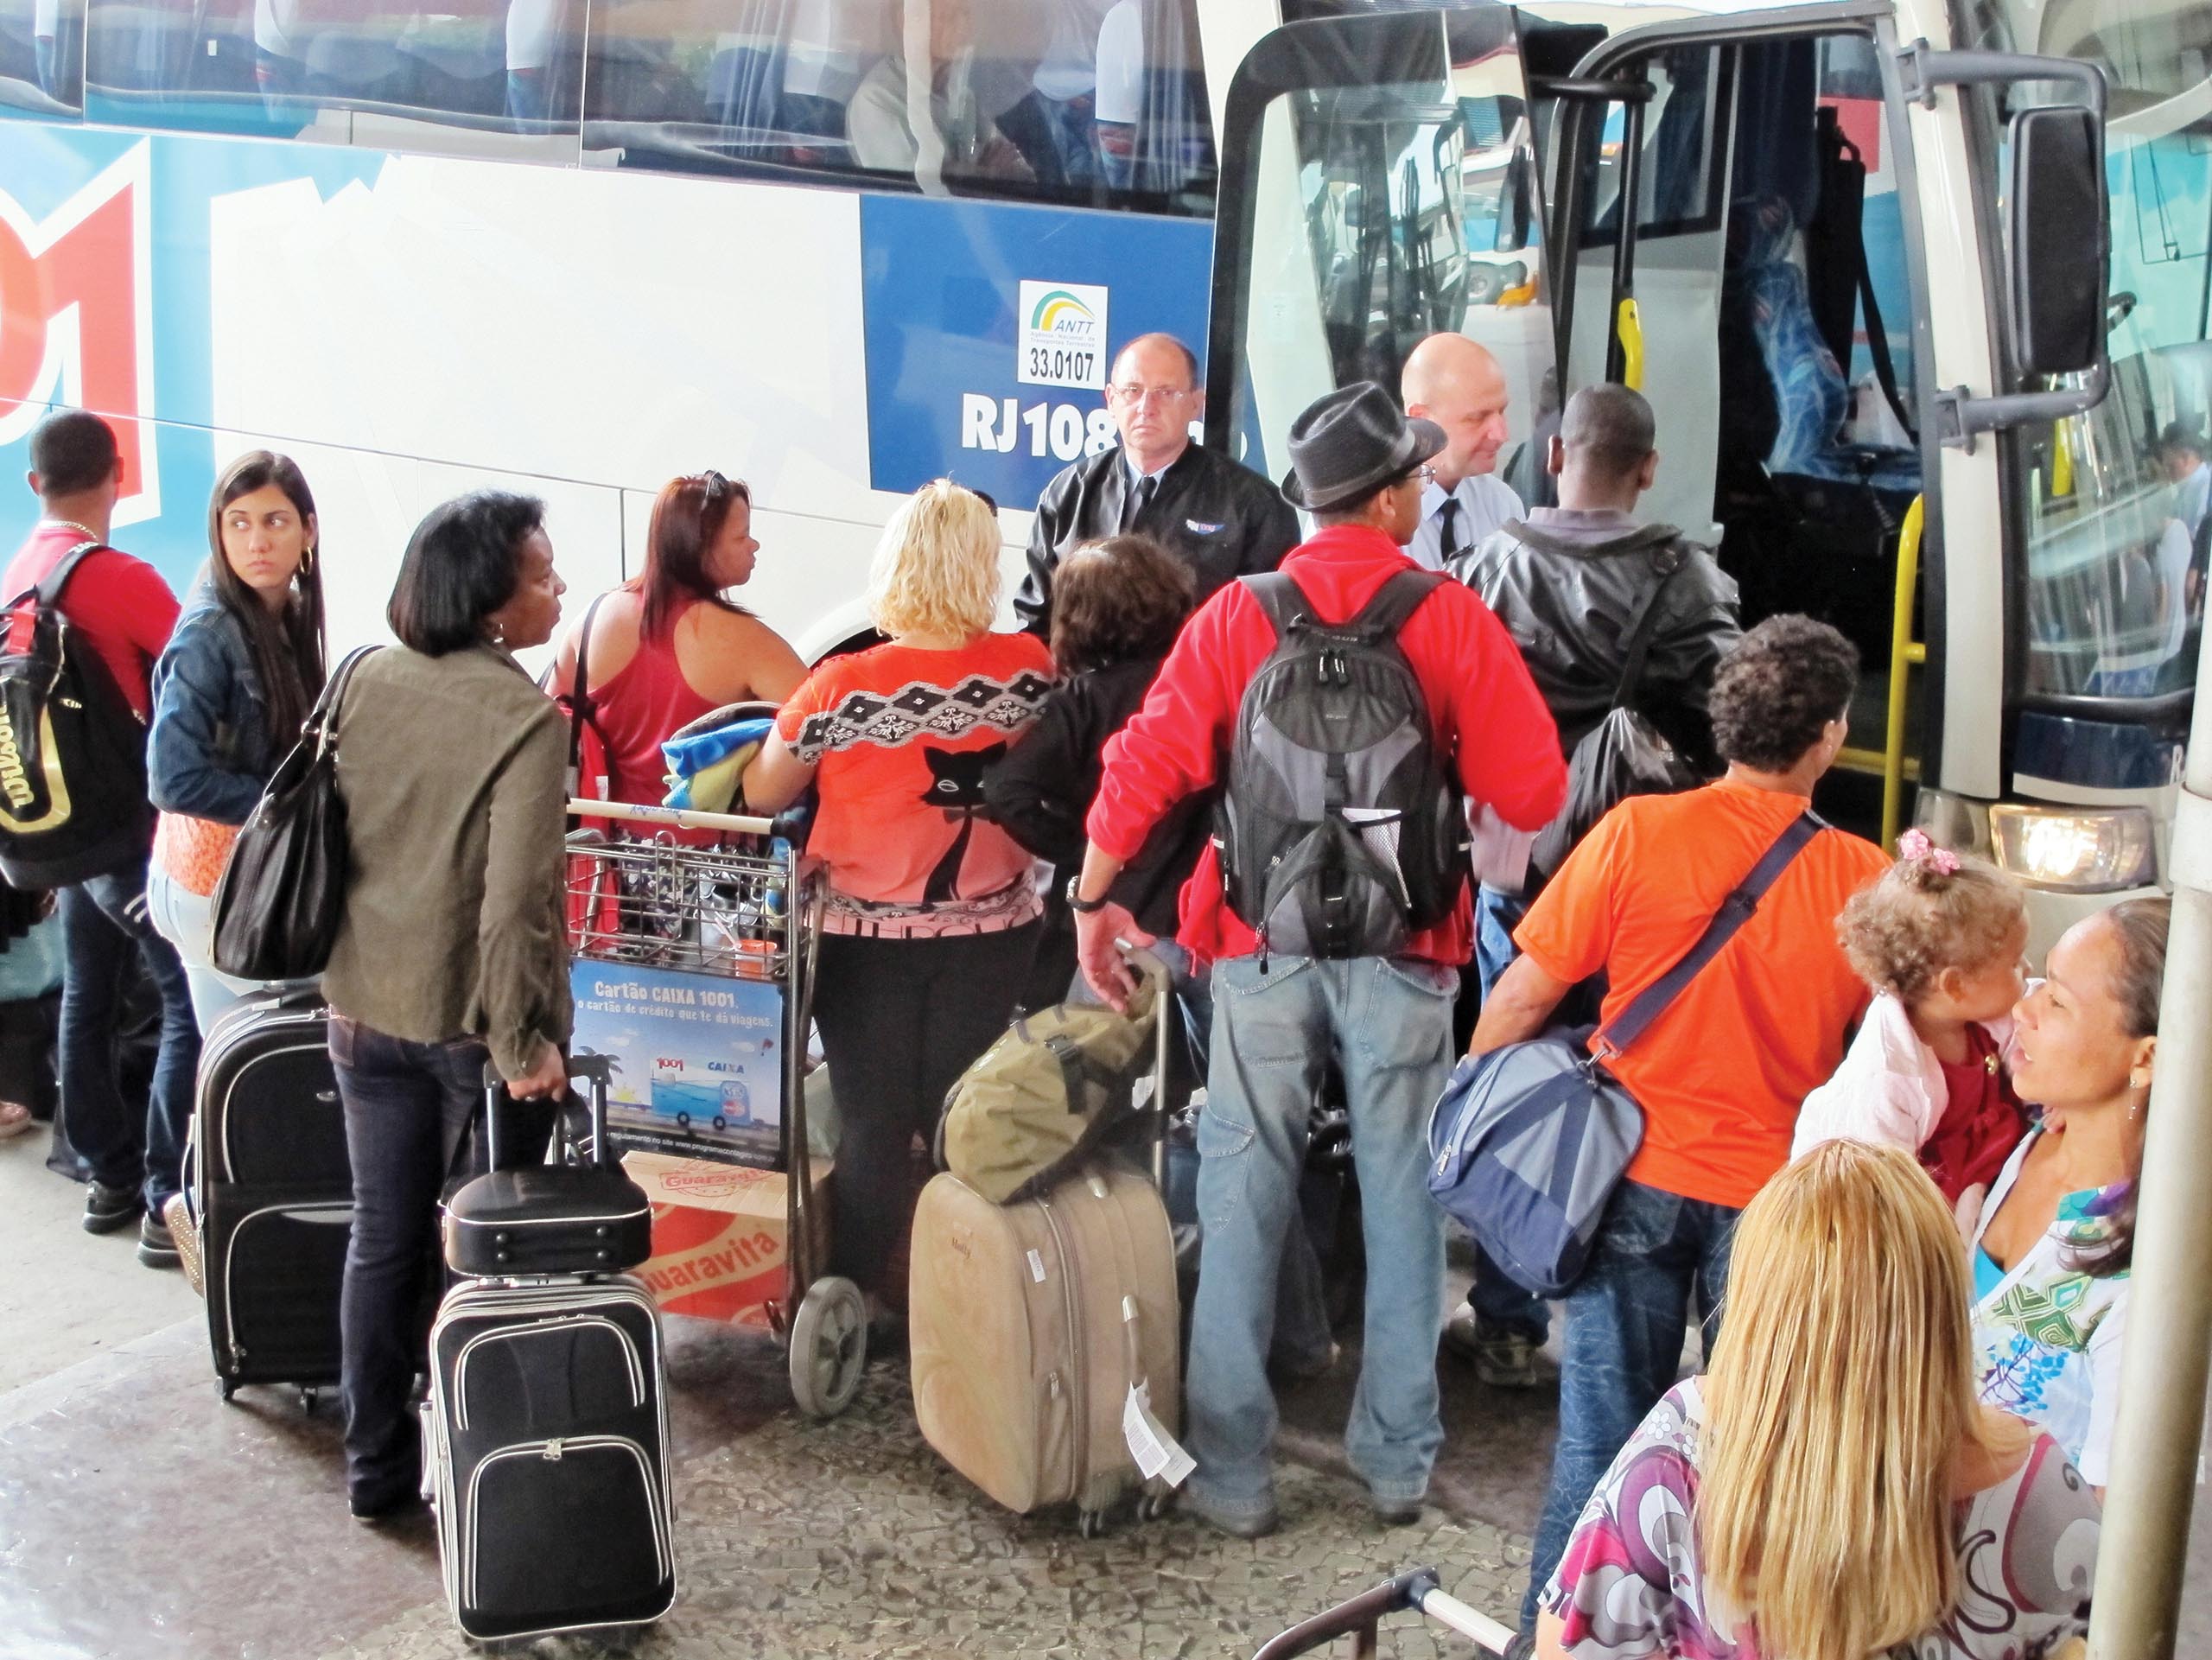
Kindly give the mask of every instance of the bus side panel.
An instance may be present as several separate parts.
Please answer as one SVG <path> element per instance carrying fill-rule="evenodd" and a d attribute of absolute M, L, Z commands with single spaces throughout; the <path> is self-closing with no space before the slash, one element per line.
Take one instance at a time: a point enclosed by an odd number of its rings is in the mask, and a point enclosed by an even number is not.
<path fill-rule="evenodd" d="M 894 196 L 861 198 L 871 480 L 877 490 L 906 493 L 933 477 L 950 475 L 986 492 L 1008 509 L 1027 509 L 1061 467 L 1115 442 L 1103 394 L 1113 352 L 1141 333 L 1169 332 L 1202 353 L 1207 323 L 1212 227 L 1201 221 Z"/>

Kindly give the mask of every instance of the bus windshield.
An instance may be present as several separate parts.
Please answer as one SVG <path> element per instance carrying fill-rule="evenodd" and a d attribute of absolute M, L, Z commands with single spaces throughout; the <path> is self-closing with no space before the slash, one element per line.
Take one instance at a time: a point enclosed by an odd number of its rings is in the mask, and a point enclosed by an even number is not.
<path fill-rule="evenodd" d="M 2205 327 L 2212 299 L 2212 83 L 2207 80 L 2212 11 L 2195 0 L 2149 0 L 2132 8 L 2045 9 L 2018 0 L 1981 0 L 1971 45 L 2069 56 L 2099 63 L 2110 80 L 2107 162 L 2111 206 L 2110 395 L 2090 414 L 2012 435 L 2010 484 L 2026 524 L 2024 692 L 2029 699 L 2082 696 L 2172 702 L 2193 686 L 2203 612 L 2208 544 L 2212 541 L 2212 473 L 2207 428 L 2212 411 L 2212 353 Z M 1998 192 L 2007 178 L 1998 91 L 1978 93 Z"/>

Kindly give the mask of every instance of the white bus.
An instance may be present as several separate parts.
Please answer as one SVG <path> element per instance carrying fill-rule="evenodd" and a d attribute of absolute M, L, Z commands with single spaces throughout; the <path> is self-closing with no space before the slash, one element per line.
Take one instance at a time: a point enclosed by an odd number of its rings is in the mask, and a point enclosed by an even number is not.
<path fill-rule="evenodd" d="M 1391 383 L 1412 340 L 1439 328 L 1484 340 L 1509 366 L 1516 444 L 1562 389 L 1611 376 L 1641 385 L 1662 423 L 1661 516 L 1715 541 L 1753 616 L 1808 608 L 1858 638 L 1869 664 L 1852 763 L 1827 805 L 1869 831 L 1910 811 L 2037 884 L 2039 941 L 2081 908 L 2158 884 L 2195 664 L 2174 537 L 2183 499 L 2158 467 L 2157 436 L 2208 417 L 2212 3 L 2144 0 L 2124 11 L 1998 0 L 1845 0 L 1781 7 L 1247 0 L 448 0 L 435 11 L 345 0 L 0 0 L 0 443 L 13 455 L 44 407 L 83 403 L 117 420 L 131 463 L 117 537 L 183 582 L 205 551 L 203 504 L 219 462 L 258 442 L 298 457 L 322 506 L 337 643 L 372 636 L 406 532 L 435 500 L 482 483 L 543 494 L 565 575 L 585 592 L 635 567 L 652 495 L 670 475 L 711 466 L 751 482 L 763 555 L 747 600 L 811 658 L 861 633 L 865 561 L 899 494 L 947 473 L 1002 503 L 1012 569 L 1037 489 L 1066 461 L 1111 441 L 1101 394 L 1113 344 L 1160 328 L 1199 345 L 1208 372 L 1207 441 L 1277 476 L 1289 416 L 1328 385 L 1363 374 Z M 0 500 L 0 536 L 28 525 L 32 503 Z"/>

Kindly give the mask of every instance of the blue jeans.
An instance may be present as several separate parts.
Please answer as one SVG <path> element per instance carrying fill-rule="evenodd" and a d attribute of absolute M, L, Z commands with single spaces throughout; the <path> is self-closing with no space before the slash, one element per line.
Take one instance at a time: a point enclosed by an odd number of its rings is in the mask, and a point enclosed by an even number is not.
<path fill-rule="evenodd" d="M 193 1107 L 200 1042 L 186 972 L 176 950 L 153 931 L 145 905 L 146 868 L 142 865 L 60 889 L 57 900 L 66 961 L 59 1043 L 62 1108 L 67 1136 L 104 1186 L 141 1190 L 149 1212 L 158 1218 L 162 1205 L 180 1188 L 181 1165 Z M 124 976 L 135 951 L 159 995 L 162 1012 L 157 1060 L 143 1119 L 125 1104 L 116 1071 Z"/>
<path fill-rule="evenodd" d="M 341 1383 L 349 1495 L 369 1504 L 385 1504 L 412 1490 L 419 1476 L 419 1431 L 409 1407 L 413 1378 L 423 1357 L 435 1264 L 438 1205 L 448 1181 L 487 1167 L 474 1131 L 485 1096 L 483 1072 L 488 1051 L 474 1038 L 428 1045 L 400 1039 L 333 1012 L 327 1040 L 345 1117 L 354 1207 L 340 1298 Z M 512 1167 L 542 1161 L 553 1116 L 544 1104 L 504 1103 L 499 1127 L 501 1164 Z"/>
<path fill-rule="evenodd" d="M 1478 887 L 1475 905 L 1476 935 L 1475 956 L 1483 999 L 1487 1001 L 1502 975 L 1517 953 L 1511 934 L 1527 912 L 1527 902 L 1517 894 L 1510 894 L 1484 885 Z"/>
<path fill-rule="evenodd" d="M 1531 1581 L 1521 1612 L 1522 1628 L 1533 1631 L 1539 1596 L 1562 1556 L 1580 1513 L 1621 1448 L 1678 1377 L 1692 1292 L 1696 1295 L 1707 1354 L 1718 1337 L 1733 1231 L 1740 1211 L 1624 1180 L 1611 1199 L 1583 1277 L 1564 1298 L 1564 1329 L 1559 1429 L 1551 1479 L 1532 1549 Z"/>
<path fill-rule="evenodd" d="M 1345 1434 L 1349 1460 L 1381 1500 L 1422 1498 L 1442 1436 L 1435 1366 L 1443 1256 L 1442 1218 L 1426 1190 L 1426 1123 L 1449 1071 L 1455 970 L 1424 961 L 1366 958 L 1325 961 L 1277 955 L 1227 959 L 1216 965 L 1207 1103 L 1198 1120 L 1198 1209 L 1204 1233 L 1190 1356 L 1186 1413 L 1195 1495 L 1214 1511 L 1259 1516 L 1273 1506 L 1271 1452 L 1278 1416 L 1265 1370 L 1276 1311 L 1278 1275 L 1304 1166 L 1309 1110 L 1323 1066 L 1334 1057 L 1348 1099 L 1368 1265 L 1363 1367 Z"/>

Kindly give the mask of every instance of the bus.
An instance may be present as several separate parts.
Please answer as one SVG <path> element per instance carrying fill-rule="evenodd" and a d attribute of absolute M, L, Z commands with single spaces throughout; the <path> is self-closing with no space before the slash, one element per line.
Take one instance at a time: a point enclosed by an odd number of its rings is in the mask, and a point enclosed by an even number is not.
<path fill-rule="evenodd" d="M 318 493 L 335 646 L 374 637 L 406 534 L 435 500 L 485 484 L 543 495 L 563 575 L 586 593 L 636 568 L 652 494 L 671 475 L 713 466 L 752 485 L 763 553 L 746 601 L 812 659 L 866 635 L 864 570 L 880 528 L 905 492 L 950 474 L 1001 503 L 1013 574 L 1037 492 L 1066 462 L 1114 442 L 1102 394 L 1115 345 L 1154 329 L 1191 341 L 1205 361 L 1205 441 L 1278 478 L 1291 416 L 1328 387 L 1363 376 L 1392 385 L 1414 340 L 1447 328 L 1485 342 L 1510 378 L 1508 478 L 1537 493 L 1542 423 L 1578 385 L 1624 379 L 1654 402 L 1663 456 L 1651 512 L 1713 544 L 1742 589 L 1746 618 L 1807 609 L 1851 633 L 1867 666 L 1846 762 L 1821 804 L 1852 827 L 1891 836 L 1908 819 L 1999 861 L 2032 887 L 2037 949 L 2082 911 L 2161 886 L 2201 628 L 2184 600 L 2202 545 L 2160 440 L 2211 412 L 2212 0 L 2069 9 L 2020 0 L 443 0 L 436 10 L 349 0 L 0 0 L 0 448 L 13 455 L 50 405 L 99 409 L 124 436 L 128 481 L 115 536 L 183 585 L 206 552 L 202 506 L 219 465 L 254 444 L 292 453 Z M 0 534 L 28 527 L 33 504 L 0 501 Z"/>

